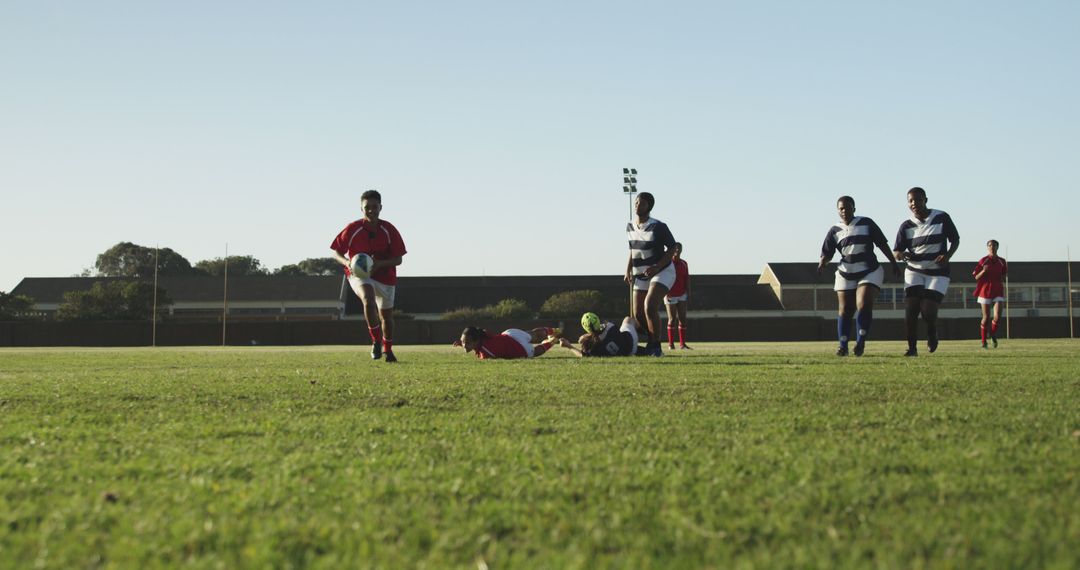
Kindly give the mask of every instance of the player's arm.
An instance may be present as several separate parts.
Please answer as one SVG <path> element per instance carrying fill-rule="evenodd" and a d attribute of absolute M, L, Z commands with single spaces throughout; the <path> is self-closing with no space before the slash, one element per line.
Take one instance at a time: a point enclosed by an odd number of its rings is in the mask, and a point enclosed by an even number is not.
<path fill-rule="evenodd" d="M 374 260 L 371 268 L 369 272 L 374 273 L 379 270 L 386 267 L 394 267 L 399 266 L 402 262 L 402 256 L 399 256 L 382 260 Z"/>
<path fill-rule="evenodd" d="M 817 272 L 818 276 L 822 274 L 827 264 L 832 258 L 835 252 L 836 246 L 833 232 L 830 230 L 827 234 L 822 246 Z"/>
<path fill-rule="evenodd" d="M 986 265 L 980 259 L 972 273 L 975 280 L 978 281 L 982 279 L 985 275 L 989 267 Z"/>
<path fill-rule="evenodd" d="M 953 256 L 958 249 L 960 244 L 959 235 L 951 217 L 947 217 L 944 230 L 950 246 L 946 253 L 938 256 L 935 260 L 936 263 L 947 263 Z"/>
<path fill-rule="evenodd" d="M 661 259 L 656 264 L 649 267 L 644 271 L 644 277 L 651 278 L 665 268 L 670 264 L 675 252 L 674 247 L 668 247 Z"/>
<path fill-rule="evenodd" d="M 339 263 L 345 267 L 349 267 L 349 260 L 343 255 L 336 250 L 332 250 L 334 259 L 336 259 Z"/>
<path fill-rule="evenodd" d="M 878 246 L 883 255 L 889 262 L 895 276 L 899 276 L 901 273 L 901 268 L 894 256 L 894 253 L 889 250 L 887 242 L 886 242 Z"/>
<path fill-rule="evenodd" d="M 632 285 L 634 284 L 633 267 L 633 253 L 631 252 L 629 256 L 626 270 L 624 280 L 627 284 Z"/>
<path fill-rule="evenodd" d="M 570 350 L 575 356 L 580 357 L 584 357 L 584 353 L 577 348 L 565 338 L 560 338 L 559 343 L 562 347 Z"/>

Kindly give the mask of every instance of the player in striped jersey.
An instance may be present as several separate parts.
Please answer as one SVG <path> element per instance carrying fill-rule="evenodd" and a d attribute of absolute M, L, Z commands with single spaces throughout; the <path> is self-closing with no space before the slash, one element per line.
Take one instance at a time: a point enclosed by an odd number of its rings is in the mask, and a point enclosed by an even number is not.
<path fill-rule="evenodd" d="M 906 300 L 905 319 L 908 347 L 905 356 L 917 356 L 917 328 L 920 313 L 927 324 L 927 347 L 932 354 L 937 348 L 938 343 L 936 324 L 938 308 L 946 293 L 950 282 L 949 261 L 959 247 L 959 234 L 950 216 L 943 211 L 928 209 L 926 191 L 919 187 L 912 187 L 907 193 L 908 206 L 913 216 L 901 224 L 894 243 L 894 256 L 896 260 L 906 262 L 905 279 L 905 294 Z"/>
<path fill-rule="evenodd" d="M 870 218 L 855 216 L 855 202 L 851 196 L 841 196 L 836 203 L 840 221 L 828 230 L 821 251 L 821 256 L 817 269 L 819 276 L 838 249 L 841 255 L 835 276 L 834 286 L 838 299 L 837 329 L 839 344 L 836 356 L 847 356 L 851 330 L 851 320 L 854 313 L 857 332 L 854 356 L 862 356 L 872 322 L 874 301 L 883 283 L 884 271 L 877 259 L 873 247 L 877 247 L 890 261 L 895 275 L 900 276 L 899 266 L 892 256 L 887 239 L 877 224 Z"/>
<path fill-rule="evenodd" d="M 649 216 L 656 200 L 649 192 L 641 192 L 635 198 L 635 219 L 628 223 L 626 228 L 630 251 L 624 281 L 632 286 L 634 293 L 634 316 L 640 327 L 646 328 L 648 333 L 648 343 L 641 354 L 647 356 L 663 356 L 660 341 L 661 322 L 659 308 L 663 298 L 673 285 L 676 273 L 671 261 L 675 251 L 675 240 L 667 225 Z"/>
<path fill-rule="evenodd" d="M 576 348 L 565 338 L 558 340 L 561 346 L 568 349 L 578 357 L 593 357 L 632 356 L 636 354 L 638 339 L 636 328 L 636 321 L 631 317 L 625 317 L 620 327 L 616 327 L 614 323 L 604 322 L 598 333 L 587 332 L 579 338 L 580 349 Z"/>

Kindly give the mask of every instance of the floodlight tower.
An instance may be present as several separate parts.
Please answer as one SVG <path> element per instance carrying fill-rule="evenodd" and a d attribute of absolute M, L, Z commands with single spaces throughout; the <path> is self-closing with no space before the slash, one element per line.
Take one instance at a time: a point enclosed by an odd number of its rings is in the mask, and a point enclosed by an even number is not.
<path fill-rule="evenodd" d="M 634 201 L 638 191 L 637 186 L 637 180 L 638 172 L 636 168 L 623 167 L 623 193 L 628 196 L 630 208 L 630 217 L 631 223 L 633 223 L 635 214 Z M 630 284 L 629 299 L 629 314 L 635 318 L 634 288 L 633 284 Z"/>
<path fill-rule="evenodd" d="M 637 178 L 638 172 L 636 168 L 623 168 L 623 193 L 628 196 L 630 204 L 630 214 L 632 219 L 635 213 L 634 206 L 634 199 L 637 192 Z"/>

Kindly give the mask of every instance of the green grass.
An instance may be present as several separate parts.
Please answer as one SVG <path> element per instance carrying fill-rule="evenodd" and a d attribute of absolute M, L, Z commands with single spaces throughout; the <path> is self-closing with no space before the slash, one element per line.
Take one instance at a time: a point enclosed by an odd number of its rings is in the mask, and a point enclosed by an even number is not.
<path fill-rule="evenodd" d="M 0 567 L 305 567 L 460 568 L 1023 567 L 1077 568 L 1080 558 L 1080 341 L 1008 341 L 995 351 L 980 351 L 976 342 L 945 342 L 937 354 L 904 360 L 900 342 L 871 343 L 866 357 L 837 359 L 827 343 L 701 345 L 660 359 L 575 360 L 561 350 L 534 360 L 482 362 L 442 347 L 398 347 L 399 365 L 370 362 L 365 347 L 199 349 L 68 349 L 0 350 Z"/>

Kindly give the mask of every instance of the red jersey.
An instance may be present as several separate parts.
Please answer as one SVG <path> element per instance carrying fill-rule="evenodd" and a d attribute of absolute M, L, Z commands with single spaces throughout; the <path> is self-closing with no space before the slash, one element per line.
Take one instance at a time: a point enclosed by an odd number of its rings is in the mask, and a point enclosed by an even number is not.
<path fill-rule="evenodd" d="M 689 283 L 688 263 L 681 259 L 673 260 L 672 264 L 674 265 L 676 274 L 675 280 L 666 296 L 669 297 L 677 297 L 686 293 Z"/>
<path fill-rule="evenodd" d="M 383 260 L 401 256 L 407 253 L 402 239 L 397 229 L 391 223 L 381 219 L 377 228 L 372 228 L 370 223 L 364 219 L 360 219 L 349 224 L 337 235 L 329 247 L 350 260 L 354 254 L 362 252 L 369 254 L 375 260 Z M 396 285 L 396 267 L 382 267 L 370 278 L 386 285 Z M 350 274 L 349 268 L 345 268 L 346 275 Z"/>
<path fill-rule="evenodd" d="M 1000 257 L 993 258 L 987 255 L 978 262 L 972 274 L 973 276 L 977 274 L 985 268 L 986 272 L 982 278 L 977 280 L 973 296 L 991 299 L 1004 296 L 1003 278 L 1007 273 L 1007 261 Z"/>
<path fill-rule="evenodd" d="M 487 336 L 479 341 L 476 351 L 477 357 L 481 359 L 506 359 L 527 358 L 528 354 L 522 344 L 513 338 L 505 334 L 494 334 L 485 331 Z"/>

